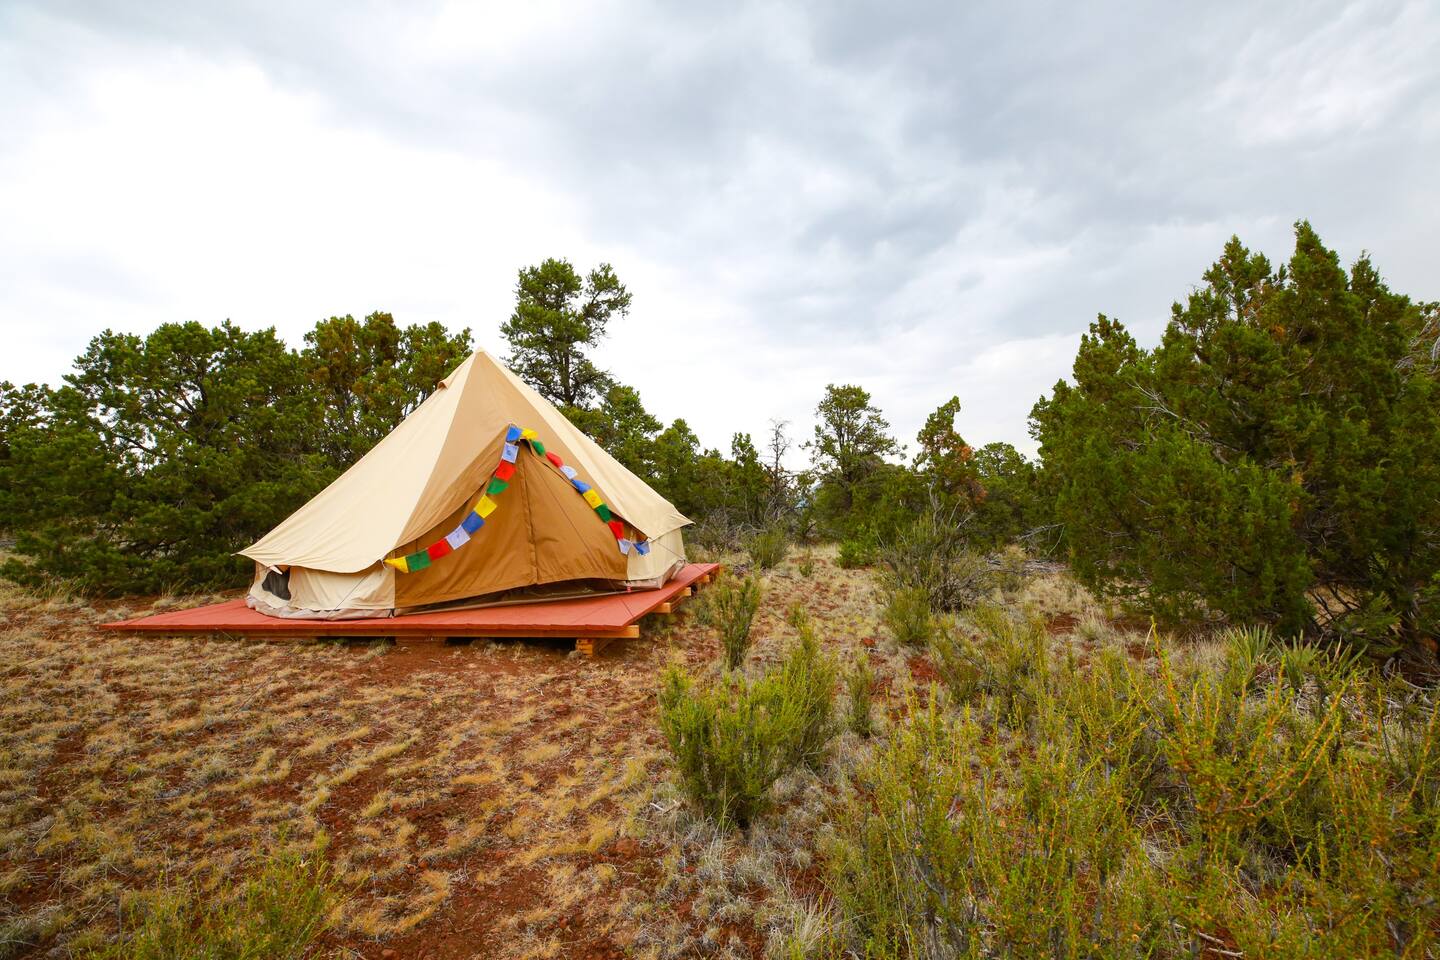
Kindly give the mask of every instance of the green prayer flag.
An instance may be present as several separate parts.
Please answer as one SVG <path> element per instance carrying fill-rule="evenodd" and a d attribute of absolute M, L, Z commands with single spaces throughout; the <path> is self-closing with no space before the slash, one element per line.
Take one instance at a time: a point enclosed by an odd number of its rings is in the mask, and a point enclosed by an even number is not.
<path fill-rule="evenodd" d="M 530 440 L 531 446 L 535 453 L 541 456 L 545 456 L 545 448 L 542 442 L 537 439 Z"/>
<path fill-rule="evenodd" d="M 495 495 L 504 491 L 508 486 L 507 482 L 497 477 L 492 477 L 486 489 L 487 495 Z"/>
<path fill-rule="evenodd" d="M 603 521 L 608 522 L 612 519 L 612 515 L 608 505 L 602 503 L 595 508 L 595 511 Z"/>
<path fill-rule="evenodd" d="M 422 550 L 406 556 L 407 565 L 409 572 L 414 572 L 427 567 L 431 565 L 431 560 L 427 550 Z"/>

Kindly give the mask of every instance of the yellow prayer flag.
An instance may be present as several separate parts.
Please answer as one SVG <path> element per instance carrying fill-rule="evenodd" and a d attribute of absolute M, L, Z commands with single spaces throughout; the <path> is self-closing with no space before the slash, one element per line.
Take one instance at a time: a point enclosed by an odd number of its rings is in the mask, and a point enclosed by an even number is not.
<path fill-rule="evenodd" d="M 593 488 L 584 492 L 583 496 L 587 503 L 593 508 L 600 506 L 603 501 L 597 492 Z"/>
<path fill-rule="evenodd" d="M 482 518 L 486 518 L 493 512 L 496 507 L 496 503 L 487 496 L 482 496 L 474 508 L 474 512 Z"/>
<path fill-rule="evenodd" d="M 520 435 L 522 439 L 529 440 L 533 440 L 537 438 L 537 433 L 532 429 L 526 428 L 522 430 Z"/>
<path fill-rule="evenodd" d="M 384 562 L 403 573 L 409 573 L 408 563 L 405 557 L 386 559 Z"/>

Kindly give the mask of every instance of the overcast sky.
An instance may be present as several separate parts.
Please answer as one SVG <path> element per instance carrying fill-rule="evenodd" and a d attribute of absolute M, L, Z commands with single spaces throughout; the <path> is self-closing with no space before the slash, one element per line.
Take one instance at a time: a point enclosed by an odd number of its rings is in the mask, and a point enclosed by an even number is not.
<path fill-rule="evenodd" d="M 863 384 L 910 447 L 927 412 L 958 393 L 961 432 L 974 444 L 1003 438 L 1031 451 L 1025 420 L 1034 401 L 1068 371 L 1079 336 L 1098 311 L 1119 317 L 1148 345 L 1232 233 L 1278 260 L 1289 256 L 1291 222 L 1305 216 L 1347 260 L 1367 248 L 1394 288 L 1422 299 L 1440 299 L 1440 6 L 1433 3 L 977 4 L 544 4 L 75 2 L 0 3 L 0 379 L 55 382 L 101 328 L 142 333 L 169 320 L 277 328 L 293 345 L 321 317 L 389 310 L 403 323 L 439 320 L 498 353 L 518 268 L 557 255 L 583 268 L 608 260 L 635 295 L 631 316 L 615 324 L 600 359 L 662 418 L 685 417 L 709 445 L 783 417 L 804 434 L 827 382 Z"/>

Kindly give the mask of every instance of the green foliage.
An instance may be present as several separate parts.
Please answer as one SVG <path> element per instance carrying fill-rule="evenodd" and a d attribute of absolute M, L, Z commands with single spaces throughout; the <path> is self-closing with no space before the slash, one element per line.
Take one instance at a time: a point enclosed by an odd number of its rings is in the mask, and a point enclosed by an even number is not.
<path fill-rule="evenodd" d="M 975 472 L 983 493 L 976 504 L 967 526 L 967 534 L 972 544 L 980 548 L 995 548 L 1024 538 L 1032 550 L 1042 553 L 1049 552 L 1055 544 L 1045 529 L 1050 524 L 1048 505 L 1039 488 L 1037 465 L 1024 458 L 1010 443 L 992 442 L 976 450 L 973 462 Z"/>
<path fill-rule="evenodd" d="M 316 449 L 315 424 L 322 418 L 307 383 L 305 363 L 269 330 L 249 333 L 227 323 L 211 330 L 195 323 L 162 325 L 145 338 L 106 332 L 92 342 L 63 387 L 46 396 L 44 415 L 7 435 L 6 485 L 29 495 L 14 498 L 8 522 L 27 561 L 10 560 L 3 574 L 30 585 L 57 576 L 90 593 L 138 592 L 177 588 L 232 586 L 244 580 L 250 563 L 232 555 L 276 524 L 334 477 L 335 467 Z"/>
<path fill-rule="evenodd" d="M 843 569 L 856 569 L 874 565 L 879 559 L 879 546 L 877 538 L 867 530 L 863 530 L 858 533 L 841 541 L 836 562 Z"/>
<path fill-rule="evenodd" d="M 987 606 L 968 614 L 969 630 L 940 636 L 931 644 L 956 709 L 945 710 L 935 701 L 911 704 L 907 719 L 861 775 L 860 788 L 840 805 L 835 842 L 826 852 L 827 877 L 851 952 L 866 956 L 1075 956 L 1180 958 L 1200 955 L 1217 944 L 1248 957 L 1427 955 L 1440 946 L 1432 914 L 1440 881 L 1440 706 L 1430 692 L 1407 687 L 1405 696 L 1354 660 L 1276 642 L 1266 631 L 1238 630 L 1226 636 L 1224 660 L 1187 659 L 1153 636 L 1142 660 L 1117 647 L 1094 650 L 1085 663 L 1051 653 L 1042 625 Z"/>
<path fill-rule="evenodd" d="M 816 410 L 817 422 L 813 438 L 806 446 L 810 450 L 814 468 L 821 481 L 820 498 L 828 517 L 845 517 L 867 493 L 880 471 L 886 456 L 897 452 L 898 446 L 889 433 L 889 424 L 872 404 L 870 394 L 859 386 L 830 384 Z"/>
<path fill-rule="evenodd" d="M 930 605 L 929 594 L 924 587 L 895 586 L 887 591 L 887 599 L 882 619 L 896 641 L 903 646 L 924 647 L 935 632 L 935 617 Z"/>
<path fill-rule="evenodd" d="M 507 362 L 511 369 L 552 403 L 566 411 L 588 407 L 593 399 L 604 394 L 613 382 L 606 372 L 596 367 L 586 352 L 598 346 L 612 317 L 627 315 L 632 297 L 608 264 L 602 264 L 583 278 L 567 260 L 550 258 L 539 265 L 520 269 L 516 289 L 517 303 L 514 313 L 500 328 L 511 348 Z"/>
<path fill-rule="evenodd" d="M 942 513 L 926 513 L 914 519 L 899 530 L 882 552 L 888 568 L 887 578 L 893 586 L 923 590 L 932 609 L 940 611 L 963 610 L 974 604 L 990 589 L 992 577 L 986 560 L 969 548 L 961 526 Z"/>
<path fill-rule="evenodd" d="M 158 890 L 143 898 L 138 909 L 132 911 L 118 943 L 89 953 L 89 960 L 288 960 L 306 955 L 310 946 L 331 926 L 331 914 L 342 898 L 320 849 L 304 853 L 291 850 L 266 856 L 251 875 L 230 889 L 203 892 L 190 886 Z"/>
<path fill-rule="evenodd" d="M 743 664 L 752 642 L 752 625 L 763 595 L 763 591 L 760 578 L 753 576 L 742 578 L 723 576 L 707 593 L 706 617 L 719 633 L 726 670 L 736 670 Z"/>
<path fill-rule="evenodd" d="M 800 764 L 818 765 L 833 729 L 832 700 L 836 672 L 833 663 L 821 653 L 812 633 L 805 631 L 781 664 L 754 682 L 732 672 L 718 683 L 699 686 L 680 667 L 672 666 L 664 676 L 659 697 L 660 725 L 674 758 L 682 792 L 699 811 L 721 826 L 747 826 L 768 807 L 770 789 L 777 779 Z"/>
<path fill-rule="evenodd" d="M 311 396 L 320 403 L 324 417 L 316 438 L 318 447 L 333 464 L 343 466 L 356 462 L 411 412 L 472 352 L 469 329 L 452 336 L 440 323 L 399 327 L 390 313 L 376 312 L 359 321 L 348 315 L 318 322 L 306 335 L 302 361 Z"/>
<path fill-rule="evenodd" d="M 835 732 L 833 701 L 838 669 L 833 659 L 822 652 L 812 624 L 807 622 L 800 625 L 798 639 L 779 666 L 770 674 L 778 685 L 780 698 L 793 718 L 784 747 L 784 759 L 788 766 L 804 765 L 817 769 L 823 760 L 826 745 Z"/>
<path fill-rule="evenodd" d="M 1233 239 L 1186 304 L 1176 304 L 1161 345 L 1143 351 L 1119 324 L 1102 316 L 1082 340 L 1071 385 L 1063 382 L 1035 407 L 1031 422 L 1045 465 L 1041 484 L 1052 494 L 1075 572 L 1092 587 L 1177 620 L 1222 615 L 1236 620 L 1268 622 L 1286 634 L 1326 632 L 1346 636 L 1380 654 L 1434 633 L 1440 614 L 1427 587 L 1440 568 L 1440 381 L 1418 346 L 1435 309 L 1390 292 L 1365 257 L 1346 272 L 1306 223 L 1299 223 L 1289 266 L 1277 269 Z"/>
<path fill-rule="evenodd" d="M 951 508 L 962 504 L 969 507 L 983 499 L 985 493 L 976 468 L 974 452 L 955 429 L 954 421 L 961 408 L 959 397 L 953 397 L 929 416 L 917 437 L 919 449 L 914 466 L 938 500 Z"/>
<path fill-rule="evenodd" d="M 766 570 L 778 566 L 786 557 L 789 547 L 788 539 L 785 530 L 776 526 L 752 534 L 746 541 L 746 550 L 756 568 Z"/>
<path fill-rule="evenodd" d="M 858 736 L 868 738 L 875 732 L 872 709 L 872 690 L 874 682 L 874 674 L 867 655 L 861 651 L 855 657 L 845 676 L 845 682 L 847 706 L 846 723 L 849 730 Z"/>
<path fill-rule="evenodd" d="M 803 577 L 808 579 L 814 576 L 816 568 L 816 561 L 812 551 L 806 550 L 797 564 L 797 572 Z"/>

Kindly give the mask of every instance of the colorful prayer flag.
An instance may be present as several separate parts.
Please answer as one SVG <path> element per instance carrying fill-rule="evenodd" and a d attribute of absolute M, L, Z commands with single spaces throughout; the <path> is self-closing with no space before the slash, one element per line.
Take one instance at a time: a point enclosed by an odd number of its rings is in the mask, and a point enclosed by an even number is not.
<path fill-rule="evenodd" d="M 404 556 L 397 558 L 390 558 L 385 560 L 384 563 L 390 565 L 403 573 L 408 573 L 409 569 Z"/>
<path fill-rule="evenodd" d="M 494 472 L 494 476 L 504 481 L 508 481 L 513 477 L 515 470 L 515 464 L 510 462 L 501 461 Z"/>
<path fill-rule="evenodd" d="M 518 445 L 506 442 L 502 451 L 501 460 L 507 462 L 514 463 L 518 456 Z"/>
<path fill-rule="evenodd" d="M 505 441 L 512 444 L 518 441 L 521 437 L 521 430 L 516 426 L 512 425 L 508 427 L 505 437 Z"/>
<path fill-rule="evenodd" d="M 447 540 L 442 539 L 434 543 L 427 548 L 426 552 L 431 560 L 437 560 L 452 552 L 451 546 Z"/>
<path fill-rule="evenodd" d="M 567 465 L 561 465 L 559 468 L 564 476 L 569 480 L 574 481 L 577 475 L 577 472 L 574 468 Z"/>
<path fill-rule="evenodd" d="M 407 564 L 408 572 L 415 572 L 430 566 L 431 559 L 427 551 L 423 550 L 408 555 L 404 558 Z"/>
<path fill-rule="evenodd" d="M 508 483 L 497 476 L 490 479 L 485 492 L 490 495 L 497 495 L 507 489 Z"/>
<path fill-rule="evenodd" d="M 620 538 L 618 541 L 619 550 L 624 555 L 628 555 L 633 544 L 631 541 L 625 538 Z"/>
<path fill-rule="evenodd" d="M 462 528 L 468 533 L 474 535 L 484 524 L 484 519 L 472 511 L 462 520 Z"/>
<path fill-rule="evenodd" d="M 469 534 L 462 525 L 454 530 L 445 537 L 445 541 L 449 544 L 452 550 L 457 549 L 467 543 L 470 538 Z"/>
<path fill-rule="evenodd" d="M 544 453 L 547 460 L 558 469 L 564 469 L 564 464 L 562 458 L 557 454 L 552 451 Z"/>
<path fill-rule="evenodd" d="M 587 487 L 583 492 L 585 501 L 593 508 L 597 509 L 604 504 L 598 493 Z"/>
<path fill-rule="evenodd" d="M 533 440 L 538 436 L 533 429 L 526 428 L 520 431 L 520 439 Z"/>
<path fill-rule="evenodd" d="M 579 493 L 584 494 L 591 490 L 590 486 L 584 482 L 578 479 L 572 479 L 572 484 Z"/>
<path fill-rule="evenodd" d="M 546 455 L 546 449 L 543 443 L 537 439 L 531 439 L 530 444 L 535 453 L 542 456 Z"/>
<path fill-rule="evenodd" d="M 474 512 L 482 518 L 488 517 L 496 508 L 496 503 L 487 496 L 482 496 L 474 508 Z"/>
<path fill-rule="evenodd" d="M 624 538 L 625 529 L 623 523 L 619 520 L 610 520 L 608 523 L 610 530 L 617 540 Z"/>
<path fill-rule="evenodd" d="M 601 503 L 594 508 L 596 512 L 602 520 L 608 523 L 612 519 L 613 515 L 607 504 Z"/>
<path fill-rule="evenodd" d="M 647 555 L 650 551 L 650 546 L 648 541 L 635 542 L 635 549 L 637 553 L 643 556 Z"/>

